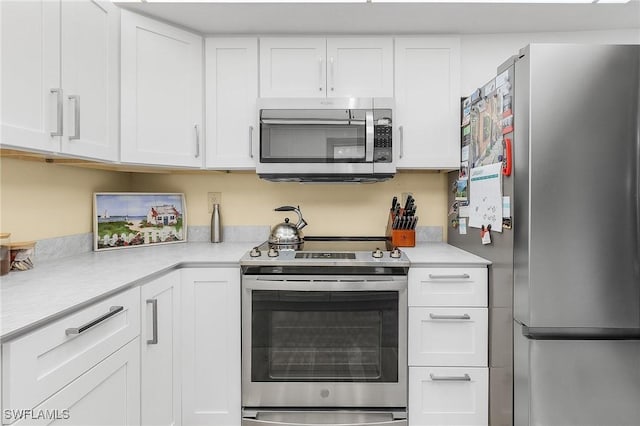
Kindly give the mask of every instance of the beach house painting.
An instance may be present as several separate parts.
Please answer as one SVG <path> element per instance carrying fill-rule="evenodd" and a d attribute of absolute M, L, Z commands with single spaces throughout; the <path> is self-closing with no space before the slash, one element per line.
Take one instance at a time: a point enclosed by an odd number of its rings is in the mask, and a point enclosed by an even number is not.
<path fill-rule="evenodd" d="M 94 251 L 122 248 L 146 246 L 152 245 L 185 242 L 187 233 L 185 203 L 184 194 L 178 193 L 94 193 Z"/>

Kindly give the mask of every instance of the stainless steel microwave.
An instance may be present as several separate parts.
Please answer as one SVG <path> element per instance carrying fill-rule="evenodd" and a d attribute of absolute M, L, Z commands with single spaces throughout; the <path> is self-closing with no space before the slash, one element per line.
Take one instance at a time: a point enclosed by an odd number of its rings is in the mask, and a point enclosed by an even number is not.
<path fill-rule="evenodd" d="M 396 171 L 392 132 L 393 118 L 393 98 L 303 98 L 271 99 L 264 98 L 258 100 L 260 131 L 259 158 L 256 171 L 262 179 L 274 181 L 311 182 L 371 182 L 387 180 L 393 177 Z"/>

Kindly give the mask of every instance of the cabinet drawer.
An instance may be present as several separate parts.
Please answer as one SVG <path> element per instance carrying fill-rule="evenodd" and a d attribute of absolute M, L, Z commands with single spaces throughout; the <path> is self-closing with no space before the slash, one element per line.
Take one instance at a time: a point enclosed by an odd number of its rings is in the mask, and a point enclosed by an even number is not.
<path fill-rule="evenodd" d="M 484 426 L 488 425 L 488 368 L 448 368 L 410 367 L 409 372 L 409 397 L 408 418 L 410 426 L 445 425 Z"/>
<path fill-rule="evenodd" d="M 409 328 L 408 357 L 410 366 L 486 366 L 488 357 L 488 321 L 486 308 L 431 308 L 409 307 Z"/>
<path fill-rule="evenodd" d="M 140 305 L 139 288 L 134 288 L 97 303 L 2 345 L 3 390 L 3 409 L 31 409 L 59 390 L 139 335 L 140 325 Z"/>
<path fill-rule="evenodd" d="M 486 307 L 488 298 L 488 272 L 486 267 L 480 268 L 413 268 L 409 269 L 408 286 L 409 306 L 471 306 Z"/>

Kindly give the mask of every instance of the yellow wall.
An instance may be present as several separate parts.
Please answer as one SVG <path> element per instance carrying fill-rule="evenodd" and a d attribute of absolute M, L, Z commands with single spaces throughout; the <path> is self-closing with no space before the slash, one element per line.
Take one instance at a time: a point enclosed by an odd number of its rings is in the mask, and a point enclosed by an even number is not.
<path fill-rule="evenodd" d="M 126 191 L 130 185 L 130 174 L 73 167 L 64 165 L 7 158 L 0 158 L 0 231 L 10 232 L 12 241 L 38 240 L 48 238 L 91 232 L 92 228 L 93 192 L 110 191 Z"/>
<path fill-rule="evenodd" d="M 284 220 L 285 215 L 296 220 L 295 214 L 273 212 L 274 208 L 284 205 L 299 205 L 309 226 L 304 231 L 306 235 L 383 235 L 392 198 L 395 194 L 400 198 L 402 192 L 411 192 L 417 201 L 420 225 L 442 226 L 446 230 L 447 195 L 446 190 L 446 174 L 431 172 L 400 172 L 390 181 L 372 184 L 321 184 L 273 183 L 260 180 L 254 172 L 239 172 L 229 173 L 212 172 L 205 174 L 176 174 L 166 175 L 134 174 L 132 178 L 132 191 L 149 191 L 184 192 L 186 197 L 188 220 L 190 225 L 207 225 L 210 221 L 207 202 L 207 192 L 222 192 L 221 209 L 223 225 L 274 225 Z"/>
<path fill-rule="evenodd" d="M 136 173 L 95 170 L 64 165 L 5 158 L 0 158 L 1 179 L 0 194 L 0 232 L 11 232 L 13 241 L 34 240 L 92 232 L 92 192 L 127 191 L 154 192 L 185 192 L 187 203 L 188 225 L 208 225 L 210 221 L 207 203 L 207 192 L 222 192 L 221 210 L 223 225 L 273 225 L 282 221 L 286 215 L 295 221 L 295 214 L 273 212 L 274 208 L 283 205 L 299 205 L 309 225 L 305 230 L 305 235 L 383 235 L 391 200 L 394 195 L 400 197 L 402 192 L 411 192 L 417 200 L 420 225 L 442 226 L 446 232 L 446 174 L 431 172 L 399 172 L 394 179 L 384 183 L 353 185 L 305 185 L 289 183 L 272 183 L 259 180 L 254 172 L 150 173 Z"/>

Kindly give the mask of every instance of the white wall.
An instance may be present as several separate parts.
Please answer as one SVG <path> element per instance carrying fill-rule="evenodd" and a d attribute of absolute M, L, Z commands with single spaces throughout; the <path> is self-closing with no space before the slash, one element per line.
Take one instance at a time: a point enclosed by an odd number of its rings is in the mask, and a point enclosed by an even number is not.
<path fill-rule="evenodd" d="M 640 28 L 639 29 L 600 31 L 542 33 L 473 34 L 461 35 L 461 97 L 467 96 L 496 75 L 497 67 L 510 57 L 518 53 L 521 48 L 531 43 L 577 43 L 610 44 L 640 44 Z"/>

